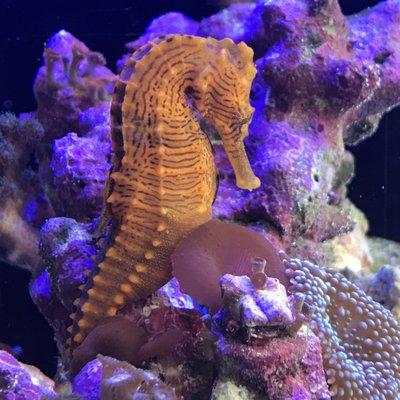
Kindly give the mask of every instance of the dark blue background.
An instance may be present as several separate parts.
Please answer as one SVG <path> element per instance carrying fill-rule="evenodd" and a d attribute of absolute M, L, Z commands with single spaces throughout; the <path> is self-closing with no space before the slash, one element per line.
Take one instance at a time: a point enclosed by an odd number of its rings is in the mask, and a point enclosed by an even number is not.
<path fill-rule="evenodd" d="M 220 10 L 217 1 L 209 0 L 74 0 L 60 1 L 0 0 L 0 111 L 13 111 L 17 113 L 34 110 L 35 104 L 32 89 L 33 80 L 41 62 L 43 44 L 52 34 L 64 28 L 86 43 L 91 49 L 102 52 L 107 58 L 109 67 L 115 70 L 115 62 L 124 51 L 124 43 L 139 36 L 152 18 L 169 11 L 181 11 L 198 20 Z M 352 150 L 356 158 L 357 176 L 350 185 L 349 196 L 369 217 L 371 234 L 400 241 L 400 120 L 400 111 L 395 110 L 384 117 L 379 130 L 375 135 Z M 52 333 L 47 324 L 31 302 L 26 289 L 29 281 L 29 273 L 0 264 L 0 342 L 23 346 L 23 361 L 37 365 L 50 375 L 54 373 L 56 362 L 56 348 L 52 341 Z M 380 2 L 369 0 L 342 0 L 342 8 L 347 15 Z"/>

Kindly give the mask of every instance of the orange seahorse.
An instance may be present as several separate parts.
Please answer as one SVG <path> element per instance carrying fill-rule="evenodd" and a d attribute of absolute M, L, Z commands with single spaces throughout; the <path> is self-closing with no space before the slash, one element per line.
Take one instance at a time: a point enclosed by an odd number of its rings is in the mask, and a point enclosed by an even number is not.
<path fill-rule="evenodd" d="M 135 51 L 126 64 L 116 85 L 111 108 L 111 118 L 113 149 L 113 160 L 105 195 L 105 203 L 100 230 L 105 227 L 109 219 L 114 221 L 109 243 L 102 260 L 90 278 L 81 298 L 75 304 L 78 310 L 73 317 L 71 349 L 75 348 L 103 318 L 115 315 L 122 306 L 152 293 L 166 283 L 171 277 L 170 257 L 179 240 L 196 227 L 211 219 L 211 207 L 217 191 L 217 174 L 211 145 L 205 130 L 212 129 L 219 133 L 235 173 L 238 187 L 250 190 L 257 188 L 261 182 L 253 173 L 246 155 L 243 140 L 248 135 L 248 125 L 254 110 L 249 103 L 249 93 L 255 73 L 252 50 L 243 43 L 236 45 L 229 39 L 218 41 L 214 39 L 180 35 L 170 35 L 157 38 Z"/>

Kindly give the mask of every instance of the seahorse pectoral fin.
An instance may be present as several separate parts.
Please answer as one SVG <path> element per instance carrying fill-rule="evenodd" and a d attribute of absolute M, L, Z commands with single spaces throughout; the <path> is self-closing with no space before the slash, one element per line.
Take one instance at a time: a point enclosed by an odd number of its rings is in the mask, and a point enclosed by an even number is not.
<path fill-rule="evenodd" d="M 251 167 L 246 153 L 245 148 L 243 141 L 239 141 L 234 143 L 229 146 L 224 143 L 224 147 L 231 164 L 234 170 L 236 179 L 236 184 L 239 188 L 244 189 L 251 191 L 259 187 L 261 183 L 259 178 L 255 175 Z"/>

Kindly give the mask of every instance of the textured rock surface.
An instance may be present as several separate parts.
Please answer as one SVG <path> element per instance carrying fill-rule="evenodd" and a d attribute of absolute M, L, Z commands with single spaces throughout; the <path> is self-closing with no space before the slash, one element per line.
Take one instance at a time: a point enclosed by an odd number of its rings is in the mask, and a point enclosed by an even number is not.
<path fill-rule="evenodd" d="M 78 137 L 76 133 L 70 133 L 62 138 L 54 141 L 51 168 L 53 172 L 55 189 L 63 206 L 63 215 L 74 218 L 79 221 L 83 221 L 88 222 L 94 217 L 99 215 L 103 206 L 103 197 L 102 192 L 107 178 L 110 165 L 107 161 L 109 157 L 110 147 L 105 145 L 98 139 L 96 134 L 92 137 Z"/>
<path fill-rule="evenodd" d="M 357 285 L 365 291 L 375 301 L 381 304 L 392 312 L 399 322 L 400 320 L 400 271 L 398 267 L 388 266 L 383 266 L 374 275 L 363 278 L 356 279 Z"/>
<path fill-rule="evenodd" d="M 252 25 L 246 35 L 260 58 L 257 62 L 259 76 L 253 87 L 253 98 L 256 109 L 247 143 L 252 159 L 252 164 L 263 183 L 260 189 L 250 194 L 243 192 L 234 196 L 231 173 L 228 168 L 223 174 L 214 213 L 218 217 L 255 221 L 266 227 L 270 235 L 275 235 L 287 244 L 300 237 L 318 242 L 344 234 L 354 228 L 350 205 L 345 200 L 347 184 L 353 173 L 353 157 L 344 149 L 344 142 L 353 144 L 372 133 L 381 114 L 399 102 L 398 73 L 392 69 L 398 65 L 399 5 L 397 1 L 384 2 L 365 13 L 348 18 L 343 16 L 337 2 L 291 1 L 259 1 L 251 17 Z M 394 87 L 390 93 L 381 87 Z"/>
<path fill-rule="evenodd" d="M 223 293 L 223 307 L 213 318 L 213 330 L 220 337 L 215 345 L 219 362 L 219 377 L 214 389 L 213 398 L 221 398 L 220 387 L 224 382 L 235 381 L 247 387 L 244 393 L 251 392 L 249 398 L 267 397 L 272 400 L 291 399 L 330 399 L 322 365 L 322 357 L 319 339 L 306 327 L 303 308 L 302 297 L 288 297 L 285 288 L 276 280 L 265 277 L 263 286 L 259 286 L 261 271 L 253 273 L 251 278 L 245 276 L 237 277 L 226 275 L 221 278 L 221 289 Z M 238 387 L 234 386 L 233 390 L 240 391 Z"/>
<path fill-rule="evenodd" d="M 133 51 L 158 36 L 168 34 L 183 34 L 196 35 L 198 28 L 198 22 L 183 14 L 178 12 L 169 12 L 154 19 L 147 28 L 144 34 L 139 39 L 127 44 L 127 48 Z"/>
<path fill-rule="evenodd" d="M 69 316 L 73 311 L 73 302 L 80 293 L 79 286 L 86 282 L 88 271 L 95 266 L 91 257 L 97 252 L 92 242 L 89 225 L 81 224 L 72 219 L 60 217 L 49 219 L 43 226 L 40 232 L 39 252 L 42 258 L 42 262 L 32 280 L 30 289 L 30 293 L 33 300 L 54 329 L 56 339 L 61 355 L 64 355 L 65 345 L 67 337 L 67 328 L 70 324 Z"/>
<path fill-rule="evenodd" d="M 50 142 L 53 138 L 58 138 L 71 131 L 77 132 L 79 118 L 83 111 L 105 100 L 109 100 L 112 93 L 115 76 L 105 65 L 106 61 L 100 53 L 90 51 L 85 44 L 66 31 L 61 30 L 48 41 L 44 53 L 44 66 L 40 68 L 34 84 L 35 96 L 38 104 L 37 115 L 45 130 L 46 139 Z"/>
<path fill-rule="evenodd" d="M 23 364 L 19 362 L 10 354 L 5 351 L 0 350 L 0 398 L 6 400 L 41 400 L 45 397 L 50 400 L 55 397 L 54 386 L 54 382 L 43 374 L 35 367 Z"/>
<path fill-rule="evenodd" d="M 37 245 L 37 229 L 53 211 L 45 192 L 45 185 L 41 180 L 37 170 L 37 151 L 43 136 L 43 127 L 33 116 L 28 114 L 17 117 L 10 113 L 0 114 L 0 257 L 3 261 L 30 269 L 34 269 L 38 262 Z"/>
<path fill-rule="evenodd" d="M 232 399 L 243 400 L 261 400 L 265 398 L 264 396 L 256 392 L 249 390 L 246 386 L 238 384 L 235 382 L 228 379 L 219 379 L 215 382 L 212 393 L 211 400 L 228 400 Z"/>
<path fill-rule="evenodd" d="M 171 282 L 145 301 L 138 302 L 122 311 L 123 315 L 130 320 L 134 321 L 146 331 L 148 337 L 147 342 L 139 351 L 139 355 L 149 369 L 163 377 L 165 382 L 175 389 L 176 394 L 186 399 L 195 398 L 204 399 L 209 398 L 214 377 L 214 364 L 213 347 L 214 339 L 207 327 L 207 321 L 198 310 L 185 307 L 191 307 L 194 301 L 183 295 L 175 285 L 173 293 L 170 288 Z M 186 298 L 185 303 L 182 303 L 182 297 Z M 181 304 L 176 308 L 177 302 Z"/>
<path fill-rule="evenodd" d="M 381 238 L 376 237 L 368 238 L 368 246 L 370 250 L 371 254 L 372 261 L 371 270 L 375 272 L 383 265 L 388 265 L 398 267 L 400 267 L 400 244 L 392 241 Z"/>
<path fill-rule="evenodd" d="M 137 39 L 126 44 L 126 46 L 130 51 L 130 53 L 123 56 L 117 63 L 118 70 L 121 71 L 126 61 L 133 51 L 134 51 L 152 39 L 158 36 L 168 34 L 188 34 L 193 35 L 197 34 L 199 24 L 198 22 L 183 14 L 178 12 L 169 12 L 154 19 L 147 28 L 144 34 Z"/>
<path fill-rule="evenodd" d="M 112 358 L 100 356 L 88 364 L 74 380 L 73 385 L 73 392 L 82 396 L 82 400 L 101 400 L 99 399 L 114 400 L 150 399 L 159 400 L 173 400 L 178 399 L 173 390 L 160 380 L 156 375 L 151 372 L 136 368 L 126 362 L 122 362 Z"/>
<path fill-rule="evenodd" d="M 318 265 L 334 267 L 340 270 L 347 270 L 353 273 L 361 273 L 373 267 L 374 260 L 370 246 L 370 241 L 367 237 L 368 227 L 368 223 L 365 216 L 354 206 L 350 204 L 350 217 L 356 223 L 354 229 L 347 233 L 319 243 L 307 238 L 300 237 L 286 248 L 286 253 L 290 256 L 308 260 Z M 381 251 L 385 253 L 383 247 L 377 246 Z"/>
<path fill-rule="evenodd" d="M 217 39 L 223 39 L 230 36 L 236 43 L 246 39 L 246 35 L 248 30 L 248 21 L 255 6 L 253 3 L 245 3 L 243 4 L 233 4 L 220 12 L 208 18 L 203 19 L 200 24 L 197 34 L 204 37 L 211 36 Z"/>

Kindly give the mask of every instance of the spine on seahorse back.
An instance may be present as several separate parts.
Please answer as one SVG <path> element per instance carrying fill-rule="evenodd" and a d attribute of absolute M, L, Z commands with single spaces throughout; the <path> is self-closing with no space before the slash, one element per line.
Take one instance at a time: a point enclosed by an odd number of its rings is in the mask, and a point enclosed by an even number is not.
<path fill-rule="evenodd" d="M 200 122 L 211 123 L 219 130 L 239 181 L 250 190 L 259 185 L 249 166 L 242 142 L 252 110 L 248 103 L 248 96 L 254 73 L 252 62 L 246 79 L 239 75 L 250 61 L 246 45 L 236 45 L 231 41 L 219 41 L 188 36 L 170 36 L 159 38 L 137 50 L 127 62 L 116 87 L 111 108 L 112 122 L 113 159 L 112 168 L 106 190 L 106 204 L 101 224 L 103 228 L 108 218 L 112 218 L 114 223 L 110 240 L 103 259 L 87 284 L 82 296 L 76 303 L 78 309 L 72 330 L 72 350 L 105 317 L 114 315 L 123 305 L 151 294 L 171 278 L 170 256 L 179 240 L 193 229 L 211 218 L 211 207 L 216 191 L 216 171 L 209 139 L 200 127 Z M 224 68 L 236 58 L 238 66 Z M 234 86 L 229 88 L 228 80 Z"/>

